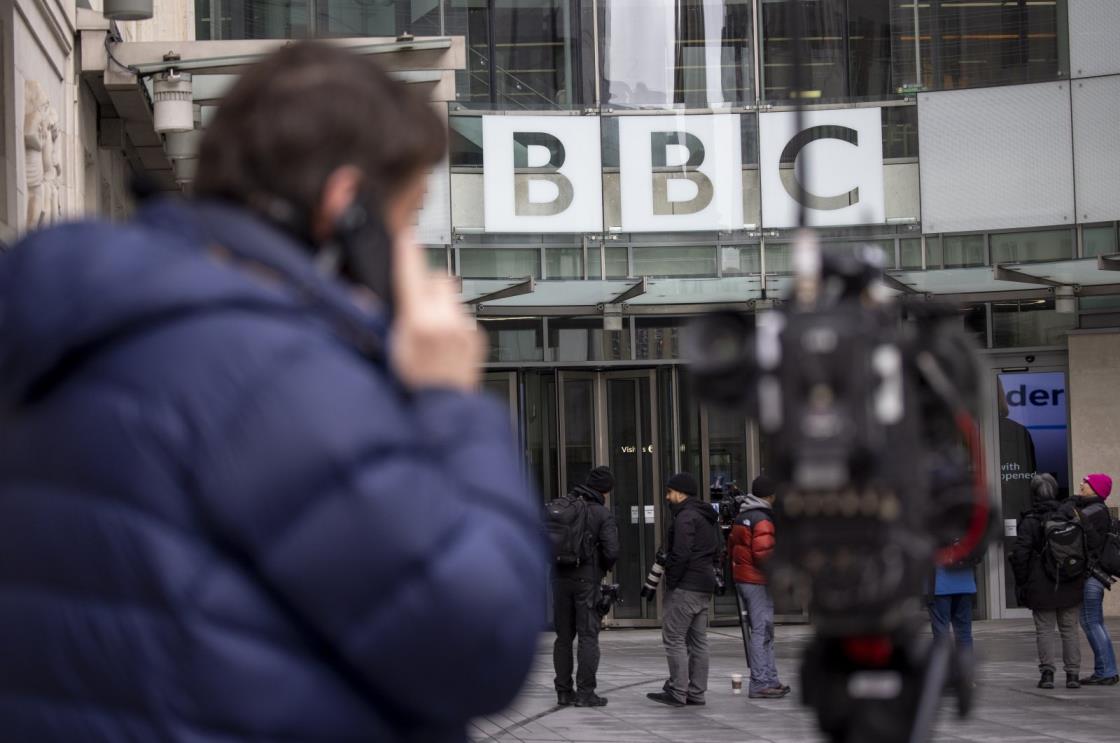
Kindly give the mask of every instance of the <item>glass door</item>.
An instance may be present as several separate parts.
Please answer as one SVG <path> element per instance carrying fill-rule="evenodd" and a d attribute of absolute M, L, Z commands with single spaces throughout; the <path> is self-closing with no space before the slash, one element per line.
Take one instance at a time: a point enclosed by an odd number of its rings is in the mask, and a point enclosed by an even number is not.
<path fill-rule="evenodd" d="M 987 440 L 989 482 L 998 489 L 1002 511 L 1000 536 L 989 551 L 988 568 L 981 577 L 981 593 L 986 593 L 992 618 L 1028 617 L 1030 613 L 1016 602 L 1014 579 L 1005 559 L 1017 536 L 1017 521 L 1023 513 L 1031 508 L 1030 480 L 1036 473 L 1047 472 L 1055 476 L 1064 498 L 1070 491 L 1068 408 L 1068 396 L 1065 358 L 1059 354 L 1039 354 L 1035 356 L 994 357 L 990 366 L 990 379 L 994 392 L 988 413 Z M 1032 363 L 1012 366 L 1015 361 L 1021 362 L 1028 357 Z"/>
<path fill-rule="evenodd" d="M 621 602 L 614 607 L 612 619 L 621 624 L 636 626 L 656 622 L 662 590 L 658 592 L 658 603 L 647 603 L 640 598 L 639 591 L 662 540 L 662 530 L 665 515 L 655 443 L 657 436 L 655 371 L 604 373 L 606 436 L 606 461 L 615 477 L 616 485 L 610 504 L 619 527 L 620 555 L 612 580 L 620 585 Z"/>
<path fill-rule="evenodd" d="M 602 428 L 597 425 L 599 393 L 596 373 L 559 371 L 557 387 L 559 416 L 558 417 L 560 493 L 566 493 L 574 486 L 583 483 L 593 467 L 603 459 L 596 457 L 599 444 L 596 432 Z"/>

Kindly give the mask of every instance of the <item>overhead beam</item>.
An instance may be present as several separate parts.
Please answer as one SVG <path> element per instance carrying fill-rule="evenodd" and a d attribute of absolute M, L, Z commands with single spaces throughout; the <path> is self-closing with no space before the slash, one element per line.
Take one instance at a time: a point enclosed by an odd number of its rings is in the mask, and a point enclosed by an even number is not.
<path fill-rule="evenodd" d="M 604 304 L 619 304 L 630 300 L 647 292 L 648 290 L 648 277 L 641 277 L 636 283 Z"/>
<path fill-rule="evenodd" d="M 1053 287 L 1064 286 L 1062 283 L 1044 277 L 1036 276 L 1029 274 L 1000 265 L 993 266 L 993 277 L 995 280 L 1020 283 L 1034 284 Z"/>
<path fill-rule="evenodd" d="M 914 287 L 906 284 L 895 277 L 887 273 L 883 273 L 883 281 L 887 286 L 905 294 L 920 294 L 921 292 Z"/>
<path fill-rule="evenodd" d="M 473 299 L 467 301 L 467 304 L 476 305 L 516 296 L 532 293 L 535 289 L 535 279 L 530 276 L 521 280 L 517 283 L 509 287 L 482 295 Z"/>
<path fill-rule="evenodd" d="M 268 54 L 292 42 L 288 39 L 267 40 L 175 41 L 151 42 L 125 42 L 112 45 L 114 56 L 123 64 L 143 75 L 153 74 L 172 68 L 197 74 L 236 74 Z M 377 55 L 378 60 L 387 70 L 449 70 L 466 69 L 464 37 L 421 37 L 402 43 L 391 37 L 338 39 L 329 42 L 352 49 L 359 54 Z M 170 53 L 180 58 L 172 63 L 163 58 Z"/>

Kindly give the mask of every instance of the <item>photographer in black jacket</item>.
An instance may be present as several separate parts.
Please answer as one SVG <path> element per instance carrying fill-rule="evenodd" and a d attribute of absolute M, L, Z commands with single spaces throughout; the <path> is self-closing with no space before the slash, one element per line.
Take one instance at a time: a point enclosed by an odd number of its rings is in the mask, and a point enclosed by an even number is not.
<path fill-rule="evenodd" d="M 710 505 L 697 498 L 697 482 L 691 474 L 683 472 L 668 478 L 666 497 L 673 515 L 667 538 L 665 576 L 666 592 L 662 611 L 663 641 L 667 655 L 670 677 L 661 692 L 646 694 L 649 699 L 674 707 L 704 704 L 709 665 L 707 633 L 711 595 L 715 592 L 719 555 L 717 513 Z"/>
<path fill-rule="evenodd" d="M 596 675 L 600 657 L 598 642 L 601 618 L 595 607 L 599 597 L 599 587 L 604 574 L 612 568 L 620 554 L 617 524 L 611 512 L 605 505 L 605 497 L 614 487 L 614 477 L 607 467 L 599 466 L 592 469 L 585 483 L 572 489 L 569 495 L 583 499 L 588 507 L 586 529 L 590 536 L 592 559 L 572 568 L 556 567 L 553 578 L 554 625 L 557 636 L 554 645 L 555 688 L 560 706 L 598 707 L 607 705 L 607 699 L 596 694 Z M 579 637 L 577 685 L 573 691 L 573 639 Z"/>

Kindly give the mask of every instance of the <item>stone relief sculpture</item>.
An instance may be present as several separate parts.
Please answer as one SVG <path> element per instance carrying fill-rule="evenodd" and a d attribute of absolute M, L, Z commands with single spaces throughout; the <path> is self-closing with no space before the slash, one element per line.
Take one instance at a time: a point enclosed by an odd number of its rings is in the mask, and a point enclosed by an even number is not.
<path fill-rule="evenodd" d="M 27 80 L 25 84 L 25 101 L 24 134 L 27 210 L 26 229 L 31 230 L 61 219 L 62 183 L 62 167 L 59 137 L 60 130 L 58 117 L 38 80 Z"/>

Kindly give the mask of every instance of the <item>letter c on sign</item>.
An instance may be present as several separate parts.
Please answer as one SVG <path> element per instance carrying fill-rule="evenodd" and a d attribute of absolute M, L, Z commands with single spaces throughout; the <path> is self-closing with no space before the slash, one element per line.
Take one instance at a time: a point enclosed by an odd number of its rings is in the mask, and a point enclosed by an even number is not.
<path fill-rule="evenodd" d="M 808 208 L 819 210 L 835 210 L 848 207 L 859 202 L 859 187 L 842 194 L 828 197 L 820 196 L 809 191 L 798 181 L 794 165 L 799 154 L 806 146 L 815 141 L 823 139 L 835 139 L 859 147 L 858 131 L 845 126 L 835 125 L 819 125 L 801 131 L 788 142 L 780 156 L 779 169 L 780 178 L 784 188 L 794 200 Z"/>

